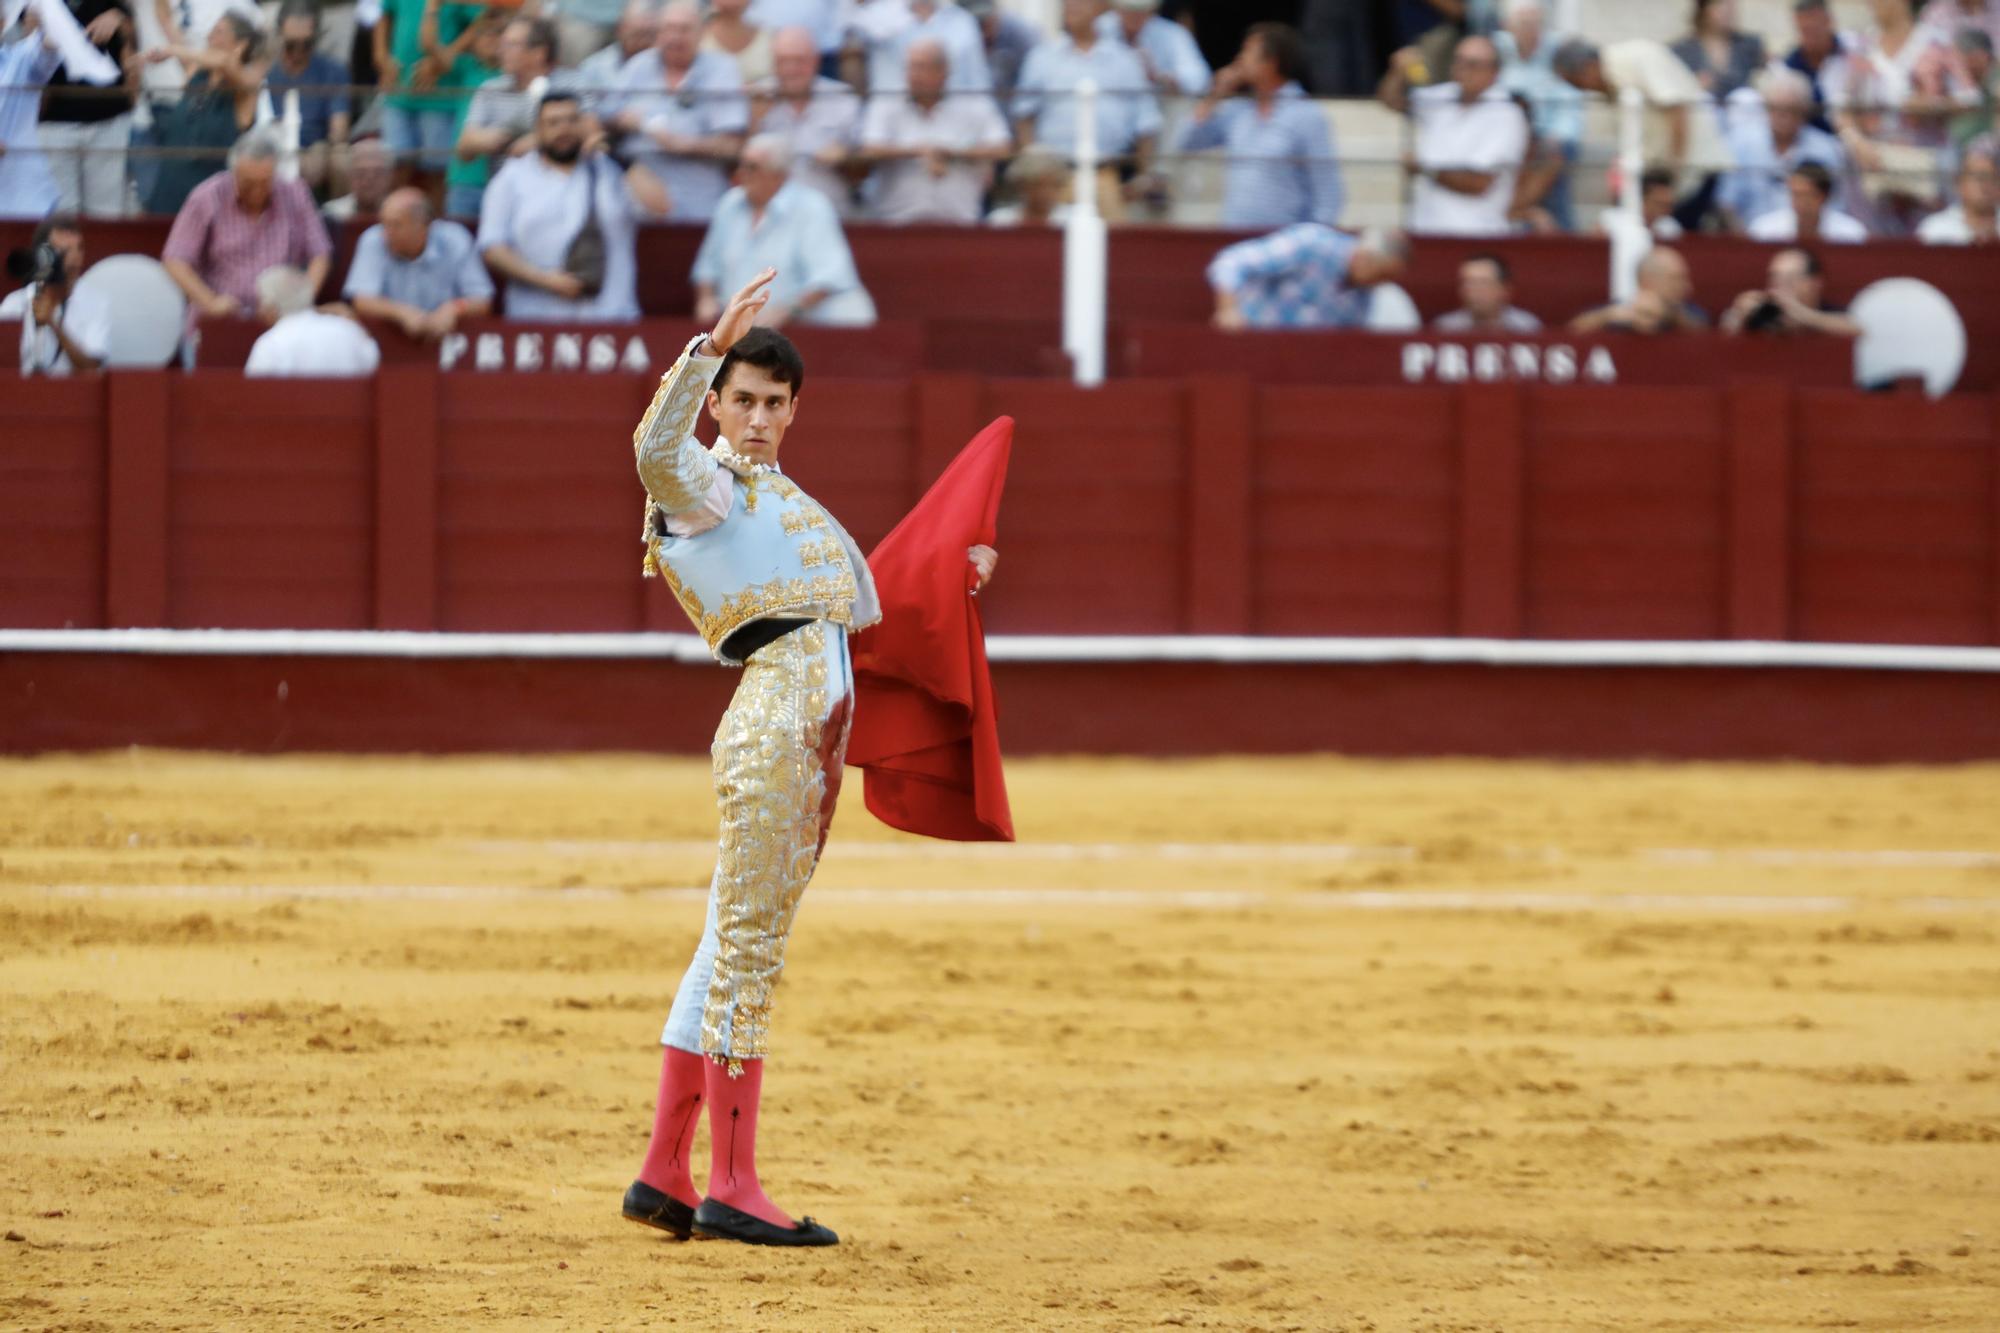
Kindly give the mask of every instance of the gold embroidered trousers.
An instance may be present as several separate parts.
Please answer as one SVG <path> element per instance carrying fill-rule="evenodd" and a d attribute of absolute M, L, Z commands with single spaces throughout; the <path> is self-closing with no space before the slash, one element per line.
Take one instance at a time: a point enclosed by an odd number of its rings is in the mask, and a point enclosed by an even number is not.
<path fill-rule="evenodd" d="M 852 710 L 852 675 L 845 630 L 836 624 L 816 620 L 752 652 L 730 705 L 718 726 L 711 753 L 720 820 L 718 852 L 702 939 L 681 984 L 661 1040 L 665 1044 L 734 1062 L 766 1056 L 772 997 L 784 966 L 784 952 L 798 907 L 824 846 L 841 781 Z"/>

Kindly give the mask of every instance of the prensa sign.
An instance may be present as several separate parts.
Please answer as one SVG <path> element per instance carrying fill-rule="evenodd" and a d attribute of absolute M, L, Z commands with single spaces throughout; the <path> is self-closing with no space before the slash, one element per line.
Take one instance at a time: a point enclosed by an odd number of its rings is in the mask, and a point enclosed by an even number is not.
<path fill-rule="evenodd" d="M 1505 343 L 1408 342 L 1401 348 L 1401 370 L 1403 381 L 1413 384 L 1523 381 L 1558 385 L 1580 383 L 1614 385 L 1618 380 L 1618 366 L 1609 348 L 1600 345 L 1583 349 L 1560 343 L 1509 342 Z"/>
<path fill-rule="evenodd" d="M 653 369 L 654 360 L 645 340 L 639 335 L 604 332 L 525 331 L 453 333 L 439 340 L 439 369 L 490 372 L 532 373 L 543 371 L 597 373 L 644 373 Z"/>

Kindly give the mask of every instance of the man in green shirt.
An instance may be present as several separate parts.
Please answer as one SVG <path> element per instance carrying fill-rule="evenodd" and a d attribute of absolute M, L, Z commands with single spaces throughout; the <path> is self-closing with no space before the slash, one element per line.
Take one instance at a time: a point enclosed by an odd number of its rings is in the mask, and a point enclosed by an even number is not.
<path fill-rule="evenodd" d="M 457 65 L 473 43 L 475 25 L 486 11 L 479 5 L 426 0 L 382 0 L 382 15 L 373 31 L 374 53 L 383 94 L 383 134 L 388 147 L 399 161 L 413 162 L 421 173 L 438 173 L 447 166 L 460 112 L 470 95 L 470 86 L 486 75 L 482 71 L 458 72 Z"/>

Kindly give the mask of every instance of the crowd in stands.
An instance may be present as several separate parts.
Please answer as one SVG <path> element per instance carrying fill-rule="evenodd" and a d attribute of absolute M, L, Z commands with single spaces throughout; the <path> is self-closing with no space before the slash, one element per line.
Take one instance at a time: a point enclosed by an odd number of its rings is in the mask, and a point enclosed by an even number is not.
<path fill-rule="evenodd" d="M 1175 200 L 1174 163 L 1205 154 L 1221 164 L 1220 222 L 1268 234 L 1223 251 L 1209 272 L 1225 327 L 1364 324 L 1368 293 L 1398 273 L 1406 243 L 1396 235 L 1340 232 L 1351 198 L 1323 94 L 1370 94 L 1407 121 L 1403 226 L 1412 234 L 1480 237 L 1593 230 L 1578 178 L 1617 163 L 1613 144 L 1588 134 L 1593 98 L 1643 106 L 1642 218 L 1657 240 L 1721 232 L 1798 246 L 1755 309 L 1784 316 L 1735 324 L 1836 331 L 1804 318 L 1822 247 L 1899 235 L 1958 245 L 1997 239 L 2000 0 L 1866 0 L 1866 23 L 1844 32 L 1825 0 L 1794 0 L 1794 45 L 1778 51 L 1736 26 L 1735 0 L 1690 0 L 1683 39 L 1606 42 L 1553 30 L 1546 0 L 1403 0 L 1385 34 L 1378 5 L 1300 0 L 1297 24 L 1253 23 L 1229 62 L 1213 65 L 1194 37 L 1201 5 L 1174 0 L 1062 0 L 1048 32 L 992 0 L 358 0 L 4 0 L 0 22 L 0 217 L 175 215 L 162 259 L 197 317 L 264 314 L 310 342 L 296 289 L 325 279 L 332 224 L 362 226 L 346 301 L 416 337 L 440 337 L 467 313 L 574 322 L 637 318 L 635 228 L 654 219 L 708 227 L 693 273 L 698 315 L 762 267 L 780 270 L 770 322 L 870 323 L 875 309 L 843 235 L 851 222 L 1059 225 L 1071 204 L 1084 80 L 1095 83 L 1096 207 L 1111 220 L 1165 217 Z M 1585 315 L 1578 326 L 1666 331 L 1708 322 L 1685 303 L 1686 267 L 1672 249 L 1656 251 L 1634 300 Z M 1501 260 L 1468 262 L 1461 322 L 1470 330 L 1526 329 Z M 71 366 L 89 360 L 87 339 L 50 353 Z"/>

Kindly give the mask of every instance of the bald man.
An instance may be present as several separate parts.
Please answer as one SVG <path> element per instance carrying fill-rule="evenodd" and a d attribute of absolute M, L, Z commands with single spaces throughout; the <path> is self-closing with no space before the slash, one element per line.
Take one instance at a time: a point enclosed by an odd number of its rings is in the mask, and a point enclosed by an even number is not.
<path fill-rule="evenodd" d="M 1577 317 L 1569 326 L 1573 333 L 1625 332 L 1650 335 L 1703 330 L 1710 324 L 1706 313 L 1691 301 L 1692 281 L 1688 263 L 1678 251 L 1668 248 L 1656 248 L 1641 262 L 1637 277 L 1637 289 L 1630 301 L 1608 305 Z"/>
<path fill-rule="evenodd" d="M 391 193 L 382 205 L 381 220 L 360 237 L 344 288 L 344 294 L 358 314 L 397 325 L 411 340 L 434 341 L 455 330 L 463 318 L 490 314 L 494 288 L 469 230 L 454 221 L 434 218 L 428 197 L 421 190 L 406 188 Z"/>

